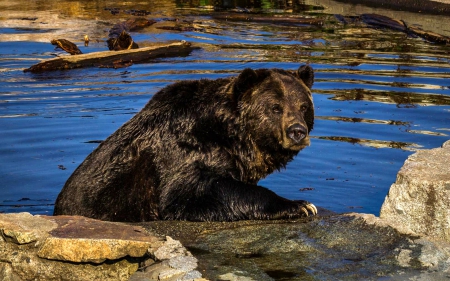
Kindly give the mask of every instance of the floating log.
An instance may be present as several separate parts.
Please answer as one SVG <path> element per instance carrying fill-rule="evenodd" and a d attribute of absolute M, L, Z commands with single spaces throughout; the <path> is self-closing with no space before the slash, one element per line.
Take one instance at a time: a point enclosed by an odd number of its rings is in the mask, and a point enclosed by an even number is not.
<path fill-rule="evenodd" d="M 377 27 L 386 28 L 394 30 L 406 32 L 406 26 L 403 21 L 398 20 L 390 18 L 386 16 L 375 14 L 362 14 L 361 17 L 362 21 L 367 24 L 370 25 Z"/>
<path fill-rule="evenodd" d="M 283 16 L 284 17 L 273 16 L 269 16 L 249 14 L 239 14 L 226 13 L 222 14 L 213 14 L 213 18 L 221 20 L 238 21 L 261 22 L 269 23 L 288 24 L 299 24 L 312 25 L 323 26 L 323 20 L 314 18 L 293 17 L 289 17 Z"/>
<path fill-rule="evenodd" d="M 404 32 L 408 34 L 420 37 L 430 42 L 441 44 L 450 44 L 450 37 L 445 36 L 431 31 L 427 31 L 415 26 L 409 26 L 402 20 L 393 19 L 386 16 L 375 14 L 361 14 L 361 20 L 368 25 L 372 27 L 379 28 L 385 28 Z"/>
<path fill-rule="evenodd" d="M 191 26 L 185 26 L 178 25 L 174 26 L 160 26 L 156 27 L 157 29 L 174 31 L 187 32 L 195 31 L 199 32 L 203 32 L 204 30 L 205 29 L 198 28 Z"/>
<path fill-rule="evenodd" d="M 420 28 L 411 26 L 409 27 L 408 28 L 408 33 L 410 33 L 420 37 L 428 41 L 441 44 L 450 44 L 450 37 L 445 36 L 430 31 L 426 31 Z"/>
<path fill-rule="evenodd" d="M 198 47 L 193 47 L 190 43 L 183 41 L 182 42 L 153 44 L 153 46 L 145 47 L 138 49 L 125 50 L 112 52 L 111 51 L 97 52 L 72 56 L 67 56 L 55 58 L 43 61 L 24 70 L 24 72 L 34 72 L 32 73 L 55 70 L 61 70 L 88 67 L 113 67 L 128 66 L 134 63 L 142 63 L 158 57 L 185 56 Z"/>

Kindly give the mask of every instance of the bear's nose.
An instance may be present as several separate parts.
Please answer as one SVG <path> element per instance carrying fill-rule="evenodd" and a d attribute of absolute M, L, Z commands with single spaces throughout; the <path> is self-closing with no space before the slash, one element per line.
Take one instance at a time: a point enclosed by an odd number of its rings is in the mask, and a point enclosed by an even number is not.
<path fill-rule="evenodd" d="M 291 139 L 296 143 L 298 143 L 303 139 L 304 139 L 307 133 L 307 130 L 301 125 L 297 123 L 290 126 L 287 130 L 287 136 Z"/>

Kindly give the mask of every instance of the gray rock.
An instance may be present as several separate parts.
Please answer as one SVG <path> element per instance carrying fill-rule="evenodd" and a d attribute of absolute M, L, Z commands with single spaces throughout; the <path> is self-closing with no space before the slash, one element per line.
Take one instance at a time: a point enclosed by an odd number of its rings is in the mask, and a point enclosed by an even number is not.
<path fill-rule="evenodd" d="M 418 151 L 409 157 L 405 162 L 398 174 L 396 182 L 392 185 L 380 211 L 380 217 L 403 228 L 403 231 L 410 231 L 419 234 L 445 240 L 450 242 L 450 141 L 447 141 L 442 148 Z"/>
<path fill-rule="evenodd" d="M 197 280 L 202 278 L 202 274 L 197 270 L 192 270 L 185 274 L 185 275 L 181 280 L 185 281 L 190 280 Z"/>
<path fill-rule="evenodd" d="M 171 258 L 169 261 L 169 266 L 175 269 L 176 269 L 180 270 L 184 272 L 188 272 L 193 270 L 197 268 L 197 260 L 195 257 L 189 256 L 176 256 L 178 257 Z"/>
<path fill-rule="evenodd" d="M 180 242 L 180 241 L 175 240 L 168 236 L 166 236 L 166 240 L 163 245 L 156 250 L 153 254 L 157 261 L 158 260 L 168 260 L 175 257 L 189 255 L 187 251 L 184 247 Z"/>
<path fill-rule="evenodd" d="M 145 272 L 137 272 L 133 274 L 128 281 L 151 281 L 156 279 L 151 279 L 150 275 L 149 277 Z"/>
<path fill-rule="evenodd" d="M 197 259 L 177 240 L 175 240 L 168 236 L 166 236 L 166 240 L 158 249 L 153 252 L 153 256 L 157 263 L 143 269 L 143 271 L 138 272 L 132 276 L 132 281 L 157 280 L 173 281 L 192 280 L 204 280 L 201 273 L 196 270 L 197 266 Z"/>

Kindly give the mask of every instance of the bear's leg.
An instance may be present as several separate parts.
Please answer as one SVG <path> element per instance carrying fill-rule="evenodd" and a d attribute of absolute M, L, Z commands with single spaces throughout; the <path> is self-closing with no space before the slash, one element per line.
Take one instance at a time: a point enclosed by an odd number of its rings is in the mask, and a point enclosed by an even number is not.
<path fill-rule="evenodd" d="M 295 218 L 317 214 L 317 210 L 314 205 L 306 201 L 293 201 L 281 197 L 266 188 L 260 186 L 247 184 L 235 180 L 231 178 L 207 178 L 194 182 L 192 180 L 185 180 L 181 177 L 177 177 L 170 186 L 166 186 L 166 190 L 161 197 L 160 213 L 161 219 L 172 220 L 209 221 L 229 221 L 249 219 L 276 219 Z"/>

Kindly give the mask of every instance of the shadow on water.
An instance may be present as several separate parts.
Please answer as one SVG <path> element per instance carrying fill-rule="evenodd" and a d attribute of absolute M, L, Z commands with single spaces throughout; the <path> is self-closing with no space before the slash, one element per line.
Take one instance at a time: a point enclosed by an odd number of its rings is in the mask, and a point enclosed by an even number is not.
<path fill-rule="evenodd" d="M 99 143 L 140 110 L 156 91 L 175 81 L 205 78 L 214 79 L 238 74 L 243 68 L 281 68 L 293 70 L 308 62 L 315 68 L 314 100 L 316 109 L 316 118 L 311 147 L 302 151 L 286 169 L 269 176 L 260 182 L 280 195 L 292 199 L 304 199 L 337 212 L 355 211 L 377 214 L 387 192 L 404 160 L 417 149 L 438 147 L 450 136 L 450 50 L 448 45 L 434 43 L 401 31 L 367 25 L 358 15 L 375 13 L 407 22 L 408 26 L 415 26 L 448 36 L 449 32 L 441 23 L 450 20 L 447 16 L 376 8 L 327 0 L 241 1 L 221 0 L 129 2 L 117 1 L 0 1 L 0 134 L 2 138 L 0 149 L 0 212 L 26 211 L 42 214 L 51 214 L 54 200 L 70 174 Z M 63 54 L 48 42 L 56 37 L 74 41 L 84 53 L 105 50 L 109 30 L 114 24 L 138 16 L 144 16 L 158 21 L 154 25 L 131 34 L 134 40 L 143 46 L 147 43 L 185 40 L 201 47 L 186 57 L 164 58 L 119 69 L 91 68 L 35 74 L 21 72 L 38 61 Z M 288 278 L 289 272 L 269 272 L 266 274 Z M 92 39 L 86 48 L 83 43 L 84 34 Z"/>

